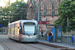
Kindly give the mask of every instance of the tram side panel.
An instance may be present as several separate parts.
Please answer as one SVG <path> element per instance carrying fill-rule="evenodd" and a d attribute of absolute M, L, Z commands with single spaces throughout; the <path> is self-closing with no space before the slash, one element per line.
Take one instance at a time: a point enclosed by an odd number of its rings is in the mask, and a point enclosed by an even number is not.
<path fill-rule="evenodd" d="M 19 40 L 19 33 L 20 27 L 19 22 L 15 24 L 15 40 Z"/>

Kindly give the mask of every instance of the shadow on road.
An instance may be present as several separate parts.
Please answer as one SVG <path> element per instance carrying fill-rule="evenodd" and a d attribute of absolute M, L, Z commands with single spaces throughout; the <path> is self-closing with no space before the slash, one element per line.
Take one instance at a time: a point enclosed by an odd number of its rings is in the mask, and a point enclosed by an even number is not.
<path fill-rule="evenodd" d="M 26 44 L 38 44 L 38 42 L 20 42 L 16 40 L 9 38 L 9 40 L 11 40 L 17 43 Z"/>

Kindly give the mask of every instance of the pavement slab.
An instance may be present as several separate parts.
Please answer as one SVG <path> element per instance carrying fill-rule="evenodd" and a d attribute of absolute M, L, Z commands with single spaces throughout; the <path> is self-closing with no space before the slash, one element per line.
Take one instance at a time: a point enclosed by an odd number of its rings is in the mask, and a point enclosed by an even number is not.
<path fill-rule="evenodd" d="M 62 43 L 57 43 L 51 42 L 49 43 L 48 41 L 38 40 L 39 43 L 46 45 L 53 47 L 63 49 L 61 50 L 66 50 L 64 49 L 69 50 L 75 50 L 75 45 L 73 45 Z"/>
<path fill-rule="evenodd" d="M 0 50 L 4 50 L 3 46 L 1 44 L 0 46 Z"/>

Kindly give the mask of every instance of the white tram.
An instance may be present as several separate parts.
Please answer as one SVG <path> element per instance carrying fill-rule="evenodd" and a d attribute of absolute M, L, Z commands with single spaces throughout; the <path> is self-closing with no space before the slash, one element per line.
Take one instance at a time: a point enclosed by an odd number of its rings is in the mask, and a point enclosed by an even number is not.
<path fill-rule="evenodd" d="M 37 42 L 37 41 L 38 35 L 37 37 L 38 33 L 38 28 L 37 30 L 38 22 L 35 20 L 18 20 L 20 21 L 16 21 L 8 24 L 8 37 L 15 40 L 22 42 Z"/>

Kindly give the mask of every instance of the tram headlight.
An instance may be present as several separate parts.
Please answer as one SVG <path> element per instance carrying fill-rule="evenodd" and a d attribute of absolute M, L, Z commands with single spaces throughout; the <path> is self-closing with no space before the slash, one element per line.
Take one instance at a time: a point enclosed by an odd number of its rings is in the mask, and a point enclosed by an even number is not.
<path fill-rule="evenodd" d="M 36 39 L 36 36 L 35 37 Z"/>
<path fill-rule="evenodd" d="M 21 37 L 24 38 L 24 36 Z"/>

